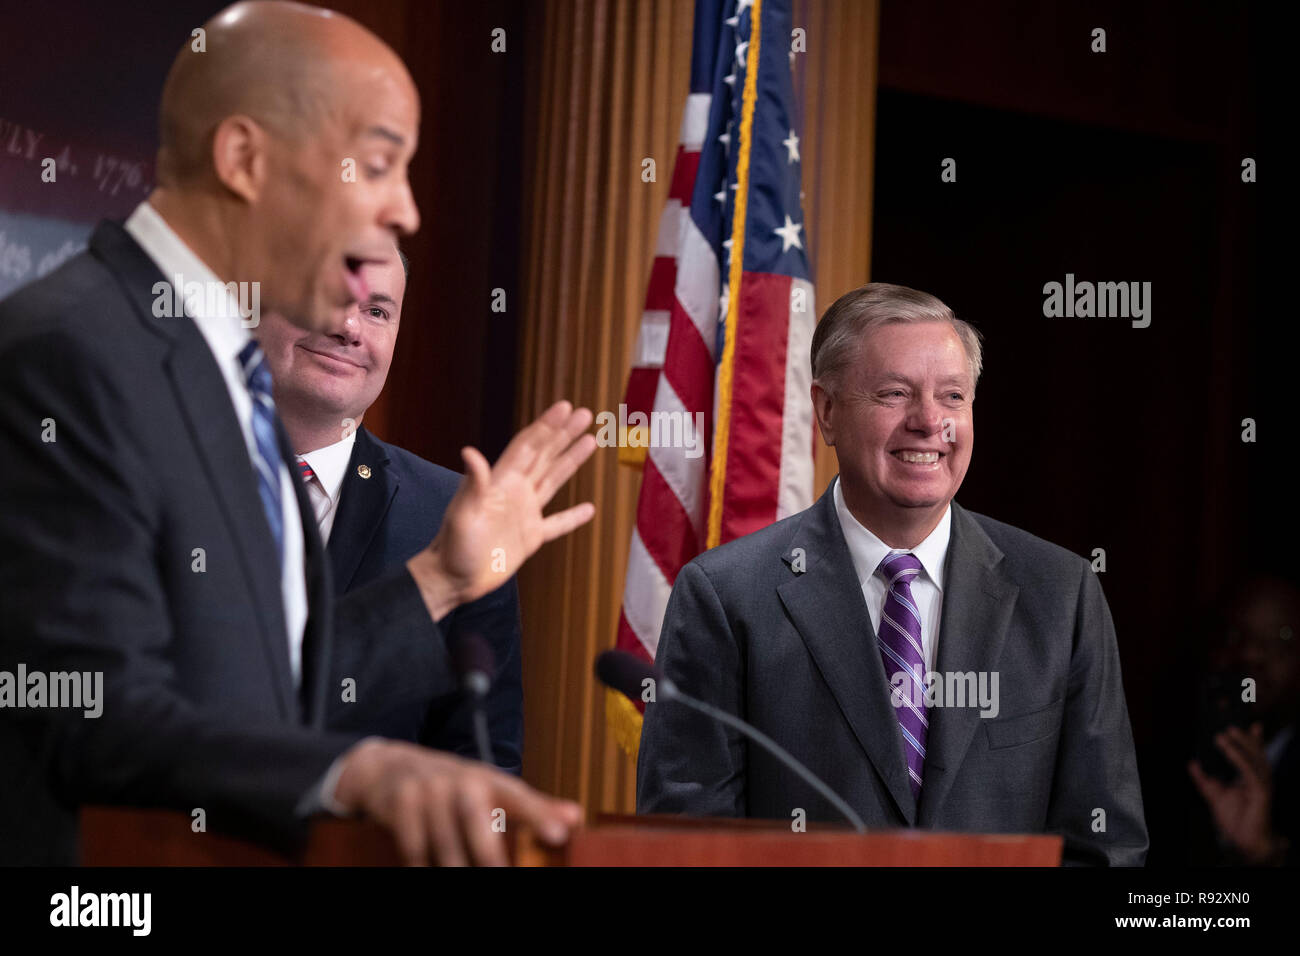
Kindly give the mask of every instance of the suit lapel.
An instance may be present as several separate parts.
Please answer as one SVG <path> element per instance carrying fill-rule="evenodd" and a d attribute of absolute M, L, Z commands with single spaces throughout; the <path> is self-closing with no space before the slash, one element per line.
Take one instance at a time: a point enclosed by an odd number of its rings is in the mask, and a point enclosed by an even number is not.
<path fill-rule="evenodd" d="M 795 573 L 777 591 L 845 718 L 876 771 L 885 784 L 903 818 L 911 825 L 916 822 L 916 804 L 911 792 L 896 714 L 890 700 L 891 689 L 877 646 L 875 633 L 835 510 L 832 484 L 802 520 L 783 559 L 794 570 L 800 557 L 795 549 L 802 549 L 803 573 Z"/>
<path fill-rule="evenodd" d="M 153 314 L 154 284 L 165 280 L 157 267 L 125 230 L 113 223 L 101 223 L 92 237 L 90 247 L 115 273 L 149 329 L 171 344 L 162 367 L 201 458 L 213 497 L 217 500 L 237 548 L 249 594 L 255 604 L 268 667 L 273 676 L 283 716 L 295 720 L 299 710 L 294 700 L 279 574 L 270 571 L 279 567 L 274 541 L 264 513 L 248 449 L 224 379 L 203 336 L 187 316 L 159 318 Z"/>
<path fill-rule="evenodd" d="M 971 515 L 953 501 L 952 507 L 952 530 L 947 559 L 935 670 L 944 673 L 987 673 L 993 671 L 1001 655 L 1019 587 L 998 573 L 997 566 L 1004 556 Z M 939 818 L 941 808 L 981 719 L 976 706 L 952 707 L 931 708 L 919 821 L 920 826 L 933 825 Z"/>
<path fill-rule="evenodd" d="M 336 591 L 341 594 L 347 591 L 383 520 L 399 486 L 399 480 L 390 467 L 390 460 L 383 446 L 363 427 L 359 427 L 340 495 L 339 509 L 331 530 L 329 551 Z"/>

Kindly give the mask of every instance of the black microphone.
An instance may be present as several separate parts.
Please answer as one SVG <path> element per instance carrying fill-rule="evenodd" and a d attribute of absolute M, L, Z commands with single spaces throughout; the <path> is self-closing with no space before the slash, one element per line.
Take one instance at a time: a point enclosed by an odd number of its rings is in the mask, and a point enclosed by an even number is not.
<path fill-rule="evenodd" d="M 485 703 L 495 672 L 494 654 L 490 645 L 478 632 L 467 632 L 459 637 L 453 649 L 453 661 L 462 691 L 470 701 L 473 711 L 474 735 L 480 761 L 495 767 L 491 747 Z"/>
<path fill-rule="evenodd" d="M 598 655 L 595 662 L 595 675 L 604 685 L 623 694 L 635 702 L 640 701 L 646 680 L 653 680 L 657 685 L 661 682 L 669 683 L 666 678 L 661 677 L 653 666 L 641 658 L 626 652 L 615 650 L 609 650 Z"/>
<path fill-rule="evenodd" d="M 867 831 L 865 824 L 852 808 L 835 792 L 792 755 L 768 736 L 744 721 L 718 708 L 684 694 L 670 679 L 663 675 L 652 665 L 631 653 L 610 649 L 597 656 L 594 673 L 602 683 L 637 702 L 641 701 L 646 680 L 653 681 L 655 702 L 673 702 L 682 704 L 736 729 L 764 748 L 818 792 L 861 834 Z"/>

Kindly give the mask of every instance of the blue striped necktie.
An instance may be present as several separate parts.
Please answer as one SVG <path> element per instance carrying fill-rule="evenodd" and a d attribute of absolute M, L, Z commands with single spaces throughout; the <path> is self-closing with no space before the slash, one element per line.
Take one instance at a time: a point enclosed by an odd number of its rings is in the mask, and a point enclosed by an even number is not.
<path fill-rule="evenodd" d="M 896 707 L 913 796 L 919 800 L 922 783 L 928 725 L 928 714 L 925 700 L 924 661 L 920 613 L 912 596 L 910 583 L 923 570 L 920 562 L 911 552 L 891 552 L 881 563 L 878 572 L 888 584 L 877 637 L 887 676 L 891 683 L 891 701 Z"/>
<path fill-rule="evenodd" d="M 276 545 L 277 556 L 282 567 L 284 559 L 284 531 L 279 466 L 281 461 L 275 430 L 275 408 L 272 397 L 272 381 L 264 354 L 255 340 L 250 340 L 239 353 L 239 361 L 252 398 L 252 426 L 257 452 L 253 462 L 258 478 L 259 491 L 270 529 Z"/>

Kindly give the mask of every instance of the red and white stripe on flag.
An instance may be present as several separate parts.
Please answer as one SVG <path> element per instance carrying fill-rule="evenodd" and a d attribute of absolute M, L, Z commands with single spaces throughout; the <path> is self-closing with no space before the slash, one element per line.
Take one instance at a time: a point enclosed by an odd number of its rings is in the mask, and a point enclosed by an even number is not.
<path fill-rule="evenodd" d="M 625 401 L 629 420 L 635 412 L 703 422 L 702 445 L 660 444 L 632 431 L 620 436 L 620 460 L 642 464 L 643 474 L 631 542 L 616 647 L 653 661 L 671 589 L 682 566 L 702 552 L 809 507 L 813 493 L 813 430 L 808 353 L 815 322 L 813 289 L 799 232 L 799 178 L 788 65 L 780 44 L 789 34 L 789 5 L 781 0 L 753 0 L 753 4 L 716 0 L 708 6 L 723 28 L 720 67 L 713 70 L 713 93 L 694 92 L 688 97 L 669 197 L 663 216 Z M 643 707 L 609 691 L 606 714 L 616 739 L 629 754 L 637 753 Z M 747 215 L 753 156 L 761 156 L 754 214 Z M 708 30 L 697 34 L 695 56 L 711 51 Z M 769 86 L 758 112 L 760 72 Z M 709 183 L 696 182 L 702 168 L 712 169 Z M 746 257 L 746 229 L 757 253 Z M 759 68 L 766 28 L 766 66 Z"/>
<path fill-rule="evenodd" d="M 689 216 L 689 207 L 699 164 L 701 143 L 706 132 L 711 96 L 704 92 L 687 96 L 668 199 L 660 218 L 655 254 L 624 399 L 629 415 L 638 411 L 648 416 L 654 410 L 658 386 L 665 364 L 674 367 L 673 377 L 680 380 L 696 378 L 702 354 L 707 357 L 710 407 L 712 399 L 712 345 L 716 332 L 717 262 Z M 619 457 L 623 463 L 641 465 L 648 451 L 643 439 L 630 440 L 620 434 Z M 679 343 L 671 362 L 669 352 L 673 323 L 691 322 L 707 339 Z M 706 303 L 700 300 L 704 293 L 714 301 Z M 679 277 L 679 261 L 687 265 Z M 699 259 L 701 248 L 710 262 Z"/>

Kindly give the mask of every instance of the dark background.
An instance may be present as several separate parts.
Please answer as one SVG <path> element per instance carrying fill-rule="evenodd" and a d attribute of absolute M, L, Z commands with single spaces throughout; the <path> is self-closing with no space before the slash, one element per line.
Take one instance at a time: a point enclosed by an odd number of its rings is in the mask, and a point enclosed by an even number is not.
<path fill-rule="evenodd" d="M 493 313 L 483 289 L 505 288 L 508 302 L 518 302 L 521 234 L 527 57 L 502 57 L 485 70 L 480 44 L 463 43 L 464 36 L 486 37 L 494 27 L 504 27 L 511 42 L 522 44 L 530 5 L 506 0 L 478 0 L 468 3 L 433 0 L 340 0 L 323 4 L 357 18 L 390 43 L 406 63 L 422 96 L 421 142 L 409 172 L 423 224 L 418 235 L 402 243 L 412 263 L 400 336 L 386 391 L 366 419 L 380 435 L 434 461 L 459 469 L 459 448 L 472 443 L 494 458 L 513 435 L 516 329 L 514 315 Z M 0 0 L 0 118 L 125 152 L 152 155 L 157 146 L 157 107 L 166 71 L 191 32 L 228 4 L 219 0 L 54 0 L 37 4 L 14 0 Z M 117 200 L 104 210 L 124 218 L 134 205 Z"/>
<path fill-rule="evenodd" d="M 1279 197 L 1260 135 L 1268 25 L 1249 6 L 1208 3 L 968 4 L 886 0 L 882 6 L 872 277 L 934 292 L 985 335 L 985 363 L 976 403 L 976 450 L 959 498 L 964 504 L 1090 557 L 1096 547 L 1106 551 L 1102 581 L 1115 620 L 1151 835 L 1150 866 L 1205 860 L 1210 819 L 1184 768 L 1195 744 L 1198 694 L 1205 678 L 1209 615 L 1245 577 L 1271 571 L 1295 581 L 1291 379 L 1297 342 L 1289 312 L 1263 278 L 1288 274 L 1260 268 L 1259 211 Z M 1078 280 L 1152 282 L 1151 326 L 1140 330 L 1125 319 L 1044 318 L 1043 285 L 1070 272 Z M 1264 171 L 1258 184 L 1241 183 L 1241 160 L 1250 155 Z M 1092 28 L 1107 29 L 1107 53 L 1090 52 Z M 1257 444 L 1242 443 L 1242 418 L 1257 421 Z M 940 181 L 940 162 L 957 159 L 957 182 Z"/>
<path fill-rule="evenodd" d="M 1206 836 L 1207 818 L 1182 766 L 1193 749 L 1196 693 L 1202 680 L 1206 614 L 1243 576 L 1271 568 L 1295 581 L 1291 381 L 1297 342 L 1291 305 L 1276 291 L 1291 275 L 1281 246 L 1264 246 L 1260 218 L 1278 216 L 1284 160 L 1270 146 L 1274 127 L 1293 124 L 1294 105 L 1265 109 L 1270 39 L 1284 34 L 1250 5 L 1210 3 L 949 3 L 884 0 L 881 15 L 872 278 L 915 286 L 938 295 L 985 334 L 985 368 L 977 403 L 978 443 L 961 502 L 1085 555 L 1103 547 L 1108 565 L 1102 579 L 1116 623 L 1152 839 L 1151 865 L 1186 863 Z M 519 311 L 493 314 L 480 290 L 499 286 L 519 302 L 527 148 L 538 122 L 528 111 L 529 71 L 538 51 L 491 72 L 448 36 L 483 36 L 495 25 L 525 39 L 537 10 L 518 3 L 346 2 L 336 4 L 390 41 L 407 62 L 425 99 L 421 144 L 411 174 L 425 227 L 406 246 L 414 267 L 388 391 L 371 414 L 381 436 L 455 468 L 460 446 L 472 442 L 494 457 L 514 428 Z M 34 5 L 3 0 L 0 14 L 0 118 L 148 152 L 156 145 L 156 104 L 167 65 L 188 33 L 222 5 L 190 0 L 134 5 L 70 0 Z M 1069 273 L 1078 280 L 1152 282 L 1152 326 L 1135 330 L 1126 319 L 1044 319 L 1042 286 Z M 1239 164 L 1246 155 L 1258 160 L 1260 183 L 1242 184 Z M 1106 28 L 1108 53 L 1090 53 L 1090 31 Z M 957 183 L 939 181 L 944 157 L 957 159 Z M 1239 440 L 1246 416 L 1257 421 L 1258 443 Z"/>

